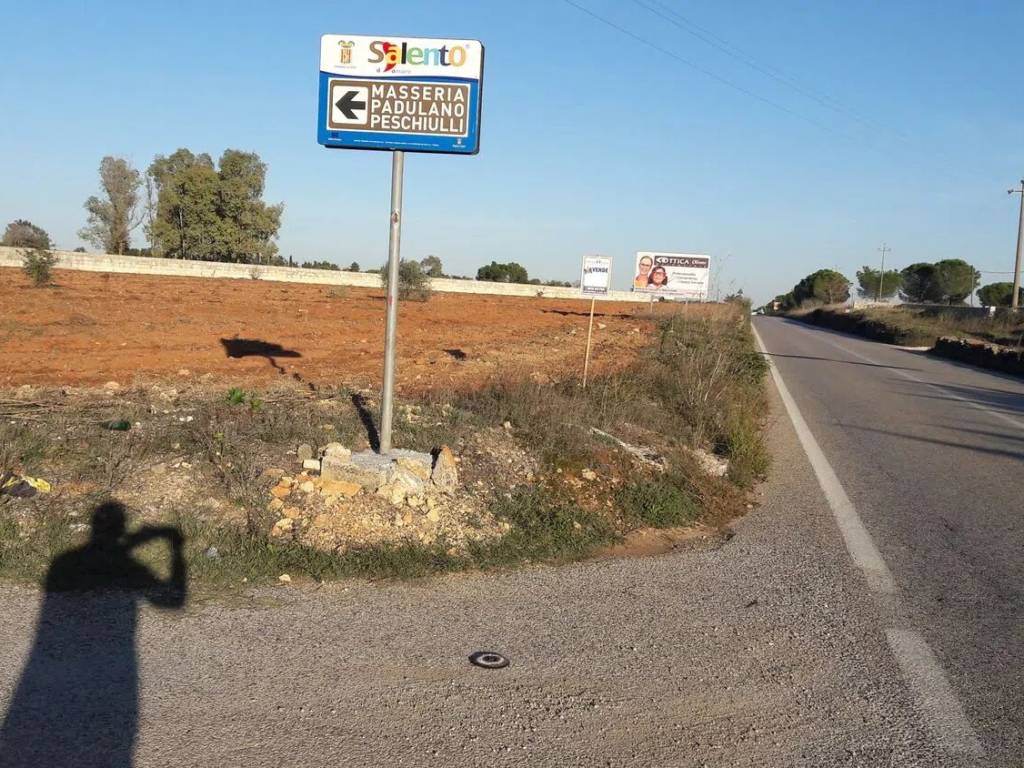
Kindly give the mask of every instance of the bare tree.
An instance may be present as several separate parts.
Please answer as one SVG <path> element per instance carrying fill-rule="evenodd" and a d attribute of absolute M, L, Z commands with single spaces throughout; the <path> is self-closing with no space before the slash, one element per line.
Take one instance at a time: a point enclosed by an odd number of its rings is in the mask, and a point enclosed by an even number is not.
<path fill-rule="evenodd" d="M 131 231 L 139 225 L 145 212 L 139 205 L 140 174 L 126 159 L 107 156 L 102 159 L 99 169 L 100 181 L 104 197 L 90 196 L 83 205 L 88 213 L 87 225 L 79 232 L 79 236 L 108 253 L 123 254 L 130 246 Z"/>

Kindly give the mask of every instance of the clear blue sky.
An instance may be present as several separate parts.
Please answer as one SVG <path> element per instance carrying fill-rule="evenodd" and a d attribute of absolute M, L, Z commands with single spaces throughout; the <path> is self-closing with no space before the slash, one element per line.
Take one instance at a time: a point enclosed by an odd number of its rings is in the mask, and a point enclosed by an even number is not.
<path fill-rule="evenodd" d="M 475 157 L 411 156 L 407 161 L 404 256 L 438 254 L 449 271 L 472 274 L 485 261 L 517 260 L 542 279 L 577 279 L 581 255 L 593 251 L 615 256 L 615 284 L 626 287 L 634 250 L 705 252 L 718 259 L 721 289 L 740 288 L 764 301 L 818 266 L 837 266 L 850 277 L 887 240 L 893 264 L 962 256 L 983 270 L 1011 270 L 1017 210 L 1005 190 L 1024 174 L 1024 73 L 1019 57 L 1024 4 L 1007 0 L 966 3 L 945 2 L 641 0 L 667 16 L 671 8 L 717 48 L 629 0 L 572 0 L 646 41 L 638 41 L 560 0 L 345 3 L 303 2 L 2 2 L 3 65 L 0 69 L 0 219 L 28 218 L 48 229 L 62 248 L 78 246 L 84 199 L 96 191 L 98 162 L 104 154 L 124 155 L 143 170 L 155 155 L 184 147 L 218 156 L 226 146 L 257 151 L 269 165 L 267 200 L 286 204 L 279 243 L 282 254 L 378 267 L 386 254 L 389 158 L 386 153 L 326 150 L 315 139 L 318 39 L 323 32 L 479 38 L 487 47 L 481 154 Z M 715 76 L 702 73 L 674 56 L 692 61 Z M 763 73 L 775 70 L 795 88 Z"/>

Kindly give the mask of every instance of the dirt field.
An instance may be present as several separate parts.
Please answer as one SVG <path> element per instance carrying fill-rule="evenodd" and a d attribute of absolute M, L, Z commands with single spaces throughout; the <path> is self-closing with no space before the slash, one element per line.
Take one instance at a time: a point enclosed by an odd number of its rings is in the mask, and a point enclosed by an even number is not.
<path fill-rule="evenodd" d="M 234 386 L 268 384 L 286 377 L 315 386 L 324 384 L 375 387 L 381 382 L 385 309 L 383 291 L 255 281 L 87 273 L 59 270 L 53 287 L 34 289 L 19 269 L 2 268 L 0 299 L 0 386 L 41 385 L 133 384 L 158 379 L 196 379 Z M 438 387 L 473 387 L 499 373 L 559 377 L 582 371 L 589 305 L 582 301 L 435 293 L 429 303 L 405 302 L 400 306 L 398 389 L 407 393 Z M 631 359 L 650 327 L 642 305 L 603 302 L 596 313 L 592 365 L 595 371 L 623 364 Z"/>

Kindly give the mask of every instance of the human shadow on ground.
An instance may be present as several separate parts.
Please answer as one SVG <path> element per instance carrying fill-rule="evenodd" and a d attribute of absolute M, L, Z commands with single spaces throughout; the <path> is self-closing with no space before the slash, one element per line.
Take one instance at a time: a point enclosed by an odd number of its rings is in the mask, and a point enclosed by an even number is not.
<path fill-rule="evenodd" d="M 94 509 L 90 541 L 57 557 L 49 567 L 34 643 L 0 730 L 0 767 L 21 768 L 44 766 L 55 768 L 131 768 L 139 717 L 138 668 L 136 637 L 139 604 L 144 601 L 169 610 L 183 607 L 187 594 L 183 536 L 176 527 L 145 527 L 127 534 L 125 507 L 113 500 Z M 163 539 L 170 547 L 170 577 L 164 581 L 131 554 L 141 545 Z"/>
<path fill-rule="evenodd" d="M 221 338 L 219 342 L 223 345 L 227 357 L 232 358 L 257 357 L 263 357 L 281 374 L 286 374 L 285 370 L 276 362 L 276 358 L 299 358 L 303 356 L 298 351 L 286 349 L 281 344 L 255 339 L 236 338 Z"/>
<path fill-rule="evenodd" d="M 366 430 L 369 444 L 372 451 L 379 452 L 380 446 L 380 439 L 378 430 L 372 413 L 369 407 L 365 396 L 359 393 L 353 393 L 351 396 L 351 401 L 356 410 L 361 422 Z"/>

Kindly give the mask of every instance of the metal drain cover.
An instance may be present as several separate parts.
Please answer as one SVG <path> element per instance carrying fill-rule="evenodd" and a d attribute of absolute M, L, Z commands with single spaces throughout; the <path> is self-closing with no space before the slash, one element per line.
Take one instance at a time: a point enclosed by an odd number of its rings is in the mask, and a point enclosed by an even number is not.
<path fill-rule="evenodd" d="M 469 661 L 476 666 L 488 669 L 500 669 L 509 666 L 509 660 L 502 655 L 492 651 L 479 651 L 469 655 Z"/>

